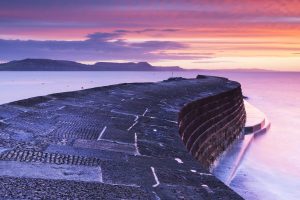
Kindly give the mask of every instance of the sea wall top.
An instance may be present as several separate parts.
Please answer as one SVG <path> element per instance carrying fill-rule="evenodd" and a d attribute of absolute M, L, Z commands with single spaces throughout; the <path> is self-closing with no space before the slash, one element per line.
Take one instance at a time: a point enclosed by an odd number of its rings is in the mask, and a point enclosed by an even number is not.
<path fill-rule="evenodd" d="M 199 79 L 188 79 L 174 78 L 167 81 L 155 83 L 122 84 L 85 90 L 55 94 L 18 101 L 0 106 L 0 196 L 12 199 L 39 198 L 66 199 L 191 199 L 242 199 L 239 196 L 208 172 L 205 165 L 200 163 L 189 153 L 180 136 L 177 119 L 181 109 L 189 103 L 240 89 L 240 84 L 223 78 L 211 77 L 199 77 Z"/>

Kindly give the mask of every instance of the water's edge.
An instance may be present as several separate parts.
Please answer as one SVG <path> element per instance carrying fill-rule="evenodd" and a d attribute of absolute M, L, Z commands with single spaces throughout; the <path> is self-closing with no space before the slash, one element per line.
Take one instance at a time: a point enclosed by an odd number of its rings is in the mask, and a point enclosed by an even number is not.
<path fill-rule="evenodd" d="M 244 100 L 246 111 L 247 118 L 246 120 L 246 124 L 243 130 L 243 135 L 237 140 L 227 149 L 223 153 L 215 162 L 212 166 L 210 170 L 212 173 L 224 183 L 233 189 L 238 192 L 235 187 L 231 185 L 231 181 L 233 180 L 240 165 L 247 153 L 247 151 L 250 147 L 252 142 L 255 137 L 259 137 L 262 134 L 266 133 L 270 129 L 271 124 L 264 113 L 252 105 L 248 102 Z"/>

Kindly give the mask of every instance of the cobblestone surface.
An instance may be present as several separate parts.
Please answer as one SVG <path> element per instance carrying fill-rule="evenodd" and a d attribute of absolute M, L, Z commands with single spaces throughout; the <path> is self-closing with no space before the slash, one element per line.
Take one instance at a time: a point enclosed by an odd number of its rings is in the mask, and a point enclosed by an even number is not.
<path fill-rule="evenodd" d="M 238 83 L 221 78 L 210 77 L 199 79 L 182 79 L 165 81 L 156 83 L 122 84 L 72 92 L 61 93 L 14 102 L 0 106 L 0 161 L 4 167 L 17 163 L 28 170 L 40 167 L 44 170 L 45 176 L 32 172 L 23 176 L 7 169 L 0 173 L 0 199 L 196 199 L 243 199 L 235 193 L 212 175 L 197 161 L 189 154 L 180 137 L 177 120 L 179 111 L 186 103 L 225 92 L 240 87 Z M 89 169 L 92 173 L 86 173 L 81 181 L 80 177 L 83 169 Z M 69 175 L 79 177 L 75 180 L 62 178 Z M 101 178 L 94 181 L 96 175 Z"/>

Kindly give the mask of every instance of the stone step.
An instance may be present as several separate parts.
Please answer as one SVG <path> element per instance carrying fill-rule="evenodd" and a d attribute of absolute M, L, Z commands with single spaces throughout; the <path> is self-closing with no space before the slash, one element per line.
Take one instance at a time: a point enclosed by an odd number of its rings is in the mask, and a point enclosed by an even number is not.
<path fill-rule="evenodd" d="M 115 185 L 107 184 L 96 182 L 83 182 L 79 181 L 59 180 L 48 179 L 32 178 L 18 178 L 14 177 L 2 176 L 0 179 L 0 190 L 1 198 L 8 199 L 91 199 L 95 200 L 106 199 L 145 199 L 154 200 L 156 199 L 153 193 L 143 188 L 131 186 L 121 185 Z"/>
<path fill-rule="evenodd" d="M 20 177 L 49 179 L 72 180 L 79 181 L 98 182 L 102 182 L 102 174 L 100 166 L 95 166 L 91 167 L 87 166 L 70 165 L 62 164 L 61 165 L 45 163 L 31 162 L 4 161 L 0 161 L 0 176 Z"/>
<path fill-rule="evenodd" d="M 139 154 L 134 144 L 126 143 L 121 143 L 114 141 L 102 140 L 98 140 L 96 141 L 92 140 L 76 139 L 73 145 L 74 147 L 91 149 L 102 150 L 110 151 L 115 152 L 121 152 L 132 155 L 137 155 Z"/>

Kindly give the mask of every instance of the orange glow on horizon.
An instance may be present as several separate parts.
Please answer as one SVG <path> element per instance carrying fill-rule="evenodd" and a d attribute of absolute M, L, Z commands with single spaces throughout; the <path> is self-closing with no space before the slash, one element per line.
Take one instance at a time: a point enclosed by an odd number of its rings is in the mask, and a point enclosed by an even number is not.
<path fill-rule="evenodd" d="M 79 49 L 78 55 L 86 54 L 85 58 L 70 58 L 75 61 L 91 63 L 102 60 L 113 61 L 117 60 L 132 61 L 140 60 L 163 65 L 174 65 L 186 68 L 259 68 L 286 71 L 300 71 L 300 2 L 295 0 L 289 1 L 280 0 L 276 1 L 269 0 L 255 1 L 247 0 L 239 2 L 233 1 L 195 1 L 175 0 L 172 4 L 161 1 L 143 2 L 136 4 L 129 0 L 114 3 L 96 2 L 84 4 L 79 2 L 65 5 L 58 2 L 35 4 L 0 4 L 0 25 L 0 42 L 18 43 L 14 40 L 29 41 L 61 42 L 62 54 L 67 54 L 62 59 L 69 58 L 70 53 L 76 55 L 75 49 Z M 78 46 L 84 47 L 84 41 L 89 40 L 89 35 L 96 33 L 106 33 L 113 38 L 104 38 L 99 43 L 100 50 L 92 52 L 93 46 L 89 47 L 84 51 L 73 43 L 63 46 L 65 41 L 83 42 Z M 8 61 L 12 58 L 17 59 L 12 54 L 7 57 L 2 56 L 0 61 Z M 111 56 L 116 49 L 119 49 L 121 57 Z M 143 52 L 136 49 L 135 45 L 143 45 Z M 108 51 L 107 54 L 96 56 L 96 52 Z M 25 52 L 21 56 L 31 57 Z M 48 47 L 42 47 L 46 49 L 53 48 L 52 44 Z M 46 55 L 51 58 L 56 54 Z M 88 53 L 94 54 L 89 58 Z M 65 50 L 69 45 L 71 49 Z M 121 48 L 115 48 L 119 44 Z M 137 50 L 137 53 L 130 52 Z M 143 54 L 135 57 L 139 53 Z"/>

